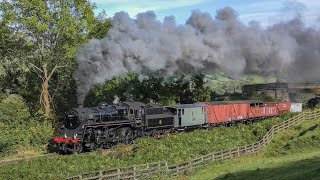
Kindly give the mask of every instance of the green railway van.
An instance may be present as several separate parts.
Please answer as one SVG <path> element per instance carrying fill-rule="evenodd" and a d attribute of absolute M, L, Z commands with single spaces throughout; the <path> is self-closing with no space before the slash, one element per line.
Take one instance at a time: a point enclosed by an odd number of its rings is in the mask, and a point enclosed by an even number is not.
<path fill-rule="evenodd" d="M 173 114 L 174 114 L 174 127 L 177 129 L 183 129 L 199 127 L 207 126 L 207 106 L 202 104 L 184 104 L 182 105 L 178 105 L 167 107 L 169 111 Z"/>

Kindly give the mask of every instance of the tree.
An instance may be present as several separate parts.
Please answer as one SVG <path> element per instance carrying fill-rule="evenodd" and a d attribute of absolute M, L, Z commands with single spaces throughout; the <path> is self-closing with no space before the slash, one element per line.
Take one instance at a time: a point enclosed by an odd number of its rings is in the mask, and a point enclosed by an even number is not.
<path fill-rule="evenodd" d="M 20 148 L 38 147 L 38 148 L 46 144 L 51 137 L 53 133 L 53 129 L 42 122 L 34 119 L 31 115 L 27 106 L 24 99 L 20 95 L 12 94 L 0 100 L 0 156 L 6 155 L 15 152 Z"/>
<path fill-rule="evenodd" d="M 211 89 L 206 85 L 205 79 L 205 75 L 203 74 L 197 74 L 192 77 L 193 87 L 192 86 L 193 95 L 193 100 L 194 102 L 199 101 L 204 101 L 204 102 L 212 100 L 211 99 L 212 93 L 213 93 Z"/>
<path fill-rule="evenodd" d="M 111 18 L 108 18 L 106 12 L 103 10 L 95 19 L 93 23 L 93 25 L 92 29 L 89 33 L 89 38 L 95 38 L 100 39 L 104 38 L 107 34 L 108 30 L 112 27 L 112 22 Z"/>
<path fill-rule="evenodd" d="M 74 53 L 81 44 L 87 41 L 88 34 L 92 28 L 95 20 L 93 10 L 94 6 L 87 0 L 4 0 L 0 5 L 0 11 L 2 11 L 2 18 L 5 23 L 5 28 L 10 30 L 15 39 L 19 39 L 22 43 L 14 49 L 21 49 L 22 52 L 13 51 L 5 56 L 9 59 L 18 59 L 21 66 L 27 66 L 31 73 L 33 79 L 35 74 L 39 79 L 35 84 L 40 91 L 40 95 L 39 102 L 43 105 L 45 118 L 50 120 L 52 112 L 52 94 L 56 94 L 58 87 L 70 80 L 73 71 L 77 65 L 74 57 Z M 56 73 L 63 70 L 63 73 Z"/>
<path fill-rule="evenodd" d="M 105 81 L 105 83 L 101 84 L 95 84 L 90 90 L 84 101 L 84 106 L 95 106 L 99 104 L 99 102 L 106 102 L 112 104 L 116 97 L 121 101 L 140 101 L 146 103 L 157 103 L 163 105 L 171 105 L 179 103 L 191 103 L 199 101 L 210 101 L 212 93 L 211 89 L 206 86 L 205 77 L 203 74 L 199 74 L 190 76 L 183 75 L 170 77 L 166 82 L 164 77 L 156 77 L 152 76 L 139 81 L 139 75 L 134 73 L 128 73 L 130 74 L 114 77 L 110 80 Z"/>
<path fill-rule="evenodd" d="M 14 54 L 22 54 L 23 40 L 15 36 L 14 36 L 13 32 L 11 28 L 7 27 L 10 16 L 6 15 L 3 15 L 3 18 L 0 18 L 0 89 L 1 92 L 5 92 L 9 91 L 10 92 L 17 88 L 17 86 L 22 86 L 22 82 L 27 78 L 23 75 L 27 68 L 27 67 L 20 64 L 18 59 L 14 58 Z"/>

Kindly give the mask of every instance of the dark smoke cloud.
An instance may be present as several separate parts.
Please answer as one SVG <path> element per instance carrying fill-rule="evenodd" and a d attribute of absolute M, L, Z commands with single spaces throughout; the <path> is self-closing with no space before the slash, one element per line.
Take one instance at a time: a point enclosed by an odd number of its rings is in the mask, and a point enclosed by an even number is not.
<path fill-rule="evenodd" d="M 244 74 L 273 75 L 292 81 L 319 80 L 320 66 L 320 33 L 318 29 L 305 26 L 300 16 L 287 22 L 282 22 L 263 29 L 258 22 L 252 22 L 247 25 L 240 23 L 236 11 L 229 7 L 217 11 L 215 18 L 204 12 L 194 11 L 185 25 L 177 25 L 173 16 L 166 17 L 163 22 L 157 21 L 155 13 L 151 11 L 138 14 L 134 20 L 125 12 L 116 13 L 113 19 L 113 26 L 105 37 L 101 40 L 93 39 L 78 50 L 77 59 L 79 66 L 74 75 L 78 82 L 78 87 L 79 102 L 82 102 L 91 85 L 95 83 L 101 83 L 114 76 L 131 72 L 135 72 L 145 75 L 157 73 L 163 75 L 170 75 L 178 73 L 204 72 L 213 73 L 220 71 L 231 77 L 236 78 Z"/>

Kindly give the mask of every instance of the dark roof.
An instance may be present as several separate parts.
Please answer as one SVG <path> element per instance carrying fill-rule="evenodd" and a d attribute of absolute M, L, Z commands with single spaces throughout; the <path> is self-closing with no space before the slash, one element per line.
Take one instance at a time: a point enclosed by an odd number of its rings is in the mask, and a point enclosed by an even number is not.
<path fill-rule="evenodd" d="M 249 104 L 256 103 L 263 103 L 262 101 L 256 100 L 238 100 L 236 101 L 215 101 L 209 102 L 207 103 L 212 105 L 227 104 L 242 104 L 251 103 Z"/>
<path fill-rule="evenodd" d="M 218 104 L 216 105 L 223 104 L 240 104 L 249 103 L 246 101 L 211 101 L 213 102 L 208 102 L 208 104 Z"/>
<path fill-rule="evenodd" d="M 243 90 L 263 90 L 270 89 L 272 90 L 277 89 L 287 89 L 288 87 L 288 83 L 268 83 L 264 84 L 252 84 L 244 85 L 242 86 Z"/>
<path fill-rule="evenodd" d="M 263 101 L 259 100 L 246 100 L 250 103 L 263 103 Z"/>
<path fill-rule="evenodd" d="M 201 107 L 205 107 L 208 105 L 202 104 L 183 104 L 179 105 L 167 106 L 169 108 L 188 108 Z"/>

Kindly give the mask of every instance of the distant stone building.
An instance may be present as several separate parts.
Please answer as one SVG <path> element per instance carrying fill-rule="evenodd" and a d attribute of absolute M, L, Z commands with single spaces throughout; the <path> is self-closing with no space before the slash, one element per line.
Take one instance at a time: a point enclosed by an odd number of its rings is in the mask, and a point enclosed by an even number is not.
<path fill-rule="evenodd" d="M 316 96 L 320 96 L 320 83 L 268 83 L 266 84 L 256 84 L 246 85 L 242 86 L 242 91 L 243 95 L 248 96 L 249 96 L 255 93 L 258 94 L 265 94 L 280 101 L 302 102 L 305 102 L 311 98 L 315 97 Z"/>
<path fill-rule="evenodd" d="M 282 101 L 289 101 L 289 92 L 288 83 L 269 83 L 267 84 L 256 84 L 246 85 L 242 86 L 242 92 L 245 96 L 249 96 L 255 93 L 258 94 L 265 94 L 277 100 Z"/>

